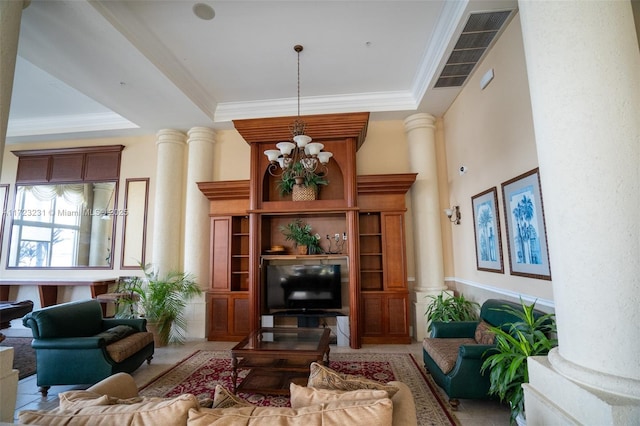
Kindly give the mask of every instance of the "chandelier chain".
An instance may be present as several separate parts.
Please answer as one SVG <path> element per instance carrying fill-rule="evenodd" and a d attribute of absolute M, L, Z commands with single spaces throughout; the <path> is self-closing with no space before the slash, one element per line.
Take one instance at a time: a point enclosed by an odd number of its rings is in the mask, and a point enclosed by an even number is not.
<path fill-rule="evenodd" d="M 299 118 L 300 116 L 300 64 L 300 51 L 302 50 L 302 46 L 298 45 L 294 48 L 297 52 L 297 114 Z"/>

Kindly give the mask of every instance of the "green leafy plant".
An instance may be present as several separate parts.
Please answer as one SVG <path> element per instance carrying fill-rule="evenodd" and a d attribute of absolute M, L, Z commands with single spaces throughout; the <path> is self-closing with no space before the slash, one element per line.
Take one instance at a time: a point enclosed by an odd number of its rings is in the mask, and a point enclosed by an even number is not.
<path fill-rule="evenodd" d="M 479 317 L 478 313 L 480 306 L 478 303 L 468 300 L 461 294 L 458 296 L 449 296 L 444 293 L 434 296 L 429 296 L 432 300 L 428 306 L 425 315 L 429 323 L 428 330 L 431 330 L 431 324 L 435 321 L 440 322 L 463 321 L 477 321 Z"/>
<path fill-rule="evenodd" d="M 184 343 L 187 324 L 185 313 L 187 301 L 196 296 L 200 295 L 202 291 L 192 275 L 178 271 L 171 271 L 161 275 L 148 265 L 141 266 L 145 277 L 137 277 L 128 285 L 131 292 L 138 295 L 137 302 L 141 316 L 146 318 L 150 328 L 157 328 L 160 344 L 175 343 Z"/>
<path fill-rule="evenodd" d="M 524 412 L 524 392 L 521 385 L 529 381 L 527 365 L 527 357 L 532 356 L 545 355 L 559 343 L 554 337 L 556 332 L 555 314 L 534 315 L 535 302 L 528 306 L 521 300 L 522 310 L 516 309 L 506 305 L 499 310 L 510 313 L 521 320 L 505 325 L 509 328 L 489 327 L 496 336 L 497 349 L 489 351 L 490 355 L 484 361 L 481 369 L 483 373 L 488 369 L 490 376 L 490 394 L 499 396 L 501 401 L 507 401 L 511 408 L 511 423 L 514 424 L 519 414 Z"/>
<path fill-rule="evenodd" d="M 286 241 L 293 241 L 295 246 L 308 246 L 308 254 L 317 254 L 325 252 L 320 245 L 320 237 L 317 233 L 312 235 L 312 226 L 304 223 L 301 219 L 295 219 L 295 220 L 285 225 L 281 225 L 279 229 L 285 237 Z"/>
<path fill-rule="evenodd" d="M 329 182 L 324 177 L 314 173 L 305 171 L 301 163 L 299 162 L 293 164 L 292 168 L 283 172 L 280 180 L 278 181 L 277 188 L 281 196 L 285 196 L 292 193 L 294 185 L 297 183 L 311 187 L 317 192 L 321 184 L 326 186 Z"/>

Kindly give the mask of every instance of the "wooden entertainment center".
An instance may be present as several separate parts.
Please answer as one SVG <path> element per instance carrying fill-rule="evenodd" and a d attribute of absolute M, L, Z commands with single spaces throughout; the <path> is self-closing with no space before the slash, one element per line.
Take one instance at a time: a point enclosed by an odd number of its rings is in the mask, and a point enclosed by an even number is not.
<path fill-rule="evenodd" d="M 234 121 L 235 127 L 251 148 L 250 180 L 203 182 L 197 185 L 210 202 L 211 237 L 210 242 L 211 272 L 207 294 L 207 335 L 209 340 L 240 340 L 261 327 L 261 315 L 265 315 L 263 264 L 267 262 L 343 262 L 343 283 L 347 297 L 343 298 L 344 314 L 349 316 L 350 346 L 357 349 L 364 343 L 410 343 L 409 324 L 409 295 L 407 282 L 405 228 L 405 197 L 417 174 L 356 175 L 356 152 L 364 142 L 368 125 L 369 113 L 304 116 L 308 134 L 334 155 L 329 164 L 328 185 L 322 187 L 315 201 L 291 201 L 291 196 L 281 197 L 277 190 L 277 179 L 267 172 L 268 161 L 263 152 L 274 147 L 275 142 L 290 140 L 289 125 L 296 117 L 241 120 Z M 300 218 L 322 237 L 323 247 L 327 247 L 325 236 L 347 235 L 340 253 L 315 255 L 273 254 L 270 249 L 274 246 L 291 246 L 279 230 L 279 226 Z"/>

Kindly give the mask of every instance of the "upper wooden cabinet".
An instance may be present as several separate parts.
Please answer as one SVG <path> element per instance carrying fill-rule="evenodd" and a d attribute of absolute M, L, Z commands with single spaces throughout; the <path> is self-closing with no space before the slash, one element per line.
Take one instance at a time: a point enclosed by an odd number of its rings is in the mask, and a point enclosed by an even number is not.
<path fill-rule="evenodd" d="M 110 181 L 119 179 L 120 169 L 121 152 L 125 147 L 121 145 L 112 145 L 108 146 L 102 146 L 75 148 L 32 150 L 12 151 L 19 159 L 16 180 L 16 184 L 25 183 L 34 184 L 41 183 L 65 183 Z"/>
<path fill-rule="evenodd" d="M 277 188 L 278 178 L 270 175 L 267 170 L 269 162 L 263 151 L 274 148 L 277 142 L 291 140 L 289 125 L 298 117 L 284 117 L 264 119 L 234 120 L 234 126 L 251 147 L 251 164 L 250 177 L 251 183 L 250 206 L 251 210 L 274 212 L 342 210 L 356 206 L 356 152 L 365 140 L 368 125 L 369 113 L 352 113 L 348 114 L 315 115 L 302 117 L 306 124 L 306 134 L 315 141 L 325 145 L 325 150 L 334 153 L 328 165 L 329 169 L 327 176 L 330 184 L 321 189 L 317 200 L 305 202 L 292 202 L 290 196 L 280 197 Z"/>

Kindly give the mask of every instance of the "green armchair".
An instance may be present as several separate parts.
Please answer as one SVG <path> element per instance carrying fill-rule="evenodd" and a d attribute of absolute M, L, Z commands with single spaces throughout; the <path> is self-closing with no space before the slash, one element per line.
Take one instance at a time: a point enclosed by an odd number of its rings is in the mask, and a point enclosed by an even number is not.
<path fill-rule="evenodd" d="M 508 324 L 519 321 L 519 319 L 511 314 L 500 310 L 506 305 L 522 310 L 521 304 L 505 300 L 489 299 L 481 305 L 480 321 L 440 322 L 433 322 L 431 336 L 423 340 L 423 357 L 426 370 L 430 373 L 435 382 L 443 389 L 449 398 L 450 405 L 455 409 L 459 403 L 459 398 L 468 399 L 483 399 L 490 398 L 489 391 L 490 386 L 489 373 L 482 375 L 481 370 L 482 363 L 495 347 L 493 333 L 488 332 L 487 325 L 498 327 L 508 330 Z M 545 315 L 543 311 L 535 310 L 535 316 Z"/>
<path fill-rule="evenodd" d="M 146 331 L 146 319 L 127 319 L 103 318 L 100 302 L 96 300 L 85 300 L 55 305 L 31 312 L 23 318 L 23 324 L 31 329 L 33 337 L 32 345 L 36 354 L 37 383 L 43 396 L 46 396 L 51 385 L 77 385 L 94 384 L 111 375 L 120 372 L 132 373 L 146 360 L 149 364 L 154 354 L 153 335 Z"/>

